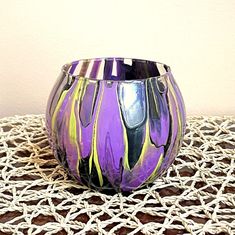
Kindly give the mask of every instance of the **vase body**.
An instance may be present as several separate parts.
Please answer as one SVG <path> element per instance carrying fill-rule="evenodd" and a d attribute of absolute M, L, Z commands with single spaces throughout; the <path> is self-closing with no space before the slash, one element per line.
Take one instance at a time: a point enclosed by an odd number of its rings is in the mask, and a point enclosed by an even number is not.
<path fill-rule="evenodd" d="M 114 58 L 96 58 L 76 61 L 64 66 L 52 90 L 48 101 L 46 115 L 46 123 L 50 144 L 57 159 L 79 183 L 98 189 L 114 189 L 118 191 L 131 191 L 152 182 L 166 171 L 174 160 L 181 146 L 186 124 L 183 98 L 168 66 L 157 62 L 136 59 Z"/>

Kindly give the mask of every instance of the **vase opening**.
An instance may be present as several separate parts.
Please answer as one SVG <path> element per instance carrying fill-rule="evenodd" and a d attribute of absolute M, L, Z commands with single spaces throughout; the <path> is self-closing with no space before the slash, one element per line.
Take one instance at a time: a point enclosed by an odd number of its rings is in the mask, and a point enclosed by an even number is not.
<path fill-rule="evenodd" d="M 151 77 L 158 77 L 163 76 L 170 71 L 170 67 L 166 65 L 161 63 L 148 60 L 137 59 L 127 58 L 118 58 L 112 57 L 114 58 L 106 58 L 84 59 L 78 60 L 68 64 L 64 65 L 62 69 L 66 73 L 70 76 L 75 77 L 84 77 L 93 80 L 101 80 L 120 81 L 127 80 L 125 81 L 136 80 L 144 80 Z"/>

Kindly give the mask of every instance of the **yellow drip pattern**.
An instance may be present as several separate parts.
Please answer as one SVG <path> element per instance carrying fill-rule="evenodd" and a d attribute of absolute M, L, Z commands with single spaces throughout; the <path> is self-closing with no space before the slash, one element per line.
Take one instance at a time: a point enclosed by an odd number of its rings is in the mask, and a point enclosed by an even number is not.
<path fill-rule="evenodd" d="M 93 159 L 97 170 L 97 171 L 100 184 L 101 187 L 103 184 L 103 179 L 99 163 L 97 149 L 97 133 L 98 119 L 101 105 L 104 91 L 104 88 L 102 83 L 100 83 L 102 87 L 101 93 L 99 101 L 95 118 L 93 130 L 93 135 L 92 144 L 91 155 L 89 161 L 89 174 L 91 174 L 92 165 L 92 161 Z"/>
<path fill-rule="evenodd" d="M 78 78 L 80 79 L 79 82 L 80 80 L 82 84 L 84 81 L 84 86 L 82 87 L 83 84 L 79 85 L 81 86 L 81 90 L 82 91 L 78 92 L 77 103 L 78 116 L 79 116 L 80 106 L 80 101 L 84 99 L 83 98 L 85 94 L 86 88 L 89 83 L 89 80 L 85 79 L 85 81 L 83 77 Z M 77 129 L 79 130 L 79 139 L 77 140 L 81 140 L 82 139 L 82 135 L 81 128 Z M 80 119 L 79 119 L 77 120 L 76 120 L 79 124 L 80 126 Z M 78 170 L 78 166 L 77 164 L 77 168 Z"/>
<path fill-rule="evenodd" d="M 74 110 L 75 102 L 78 98 L 80 95 L 81 97 L 81 92 L 79 92 L 81 88 L 83 80 L 81 79 L 80 78 L 75 88 L 73 98 L 72 96 L 71 110 L 69 122 L 69 137 L 71 141 L 71 143 L 75 145 L 77 154 L 77 163 L 76 168 L 77 170 L 79 166 L 79 162 L 81 158 L 80 151 L 78 144 L 78 140 L 79 138 L 80 140 L 80 135 L 78 139 L 77 137 L 77 131 L 76 118 Z M 79 171 L 77 171 L 77 172 L 79 176 Z"/>
<path fill-rule="evenodd" d="M 161 153 L 160 158 L 159 156 L 159 160 L 155 168 L 152 173 L 146 181 L 146 183 L 151 182 L 153 181 L 156 175 L 157 171 L 160 167 L 163 161 L 164 157 L 164 153 Z"/>

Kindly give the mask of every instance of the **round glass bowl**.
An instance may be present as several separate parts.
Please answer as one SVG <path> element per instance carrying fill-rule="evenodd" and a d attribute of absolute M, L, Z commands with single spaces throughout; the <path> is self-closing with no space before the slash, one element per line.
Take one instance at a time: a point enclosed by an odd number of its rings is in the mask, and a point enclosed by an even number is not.
<path fill-rule="evenodd" d="M 46 123 L 49 139 L 55 156 L 67 171 L 81 183 L 97 189 L 114 189 L 118 191 L 131 191 L 152 182 L 167 170 L 174 160 L 180 148 L 185 130 L 185 110 L 182 95 L 173 77 L 169 66 L 157 62 L 139 59 L 119 58 L 96 58 L 94 59 L 83 59 L 64 65 L 51 93 L 48 101 L 46 117 Z"/>

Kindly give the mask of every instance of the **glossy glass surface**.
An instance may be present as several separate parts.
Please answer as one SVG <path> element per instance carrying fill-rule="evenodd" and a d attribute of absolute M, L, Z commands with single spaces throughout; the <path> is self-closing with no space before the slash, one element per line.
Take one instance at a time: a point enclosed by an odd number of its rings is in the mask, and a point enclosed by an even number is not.
<path fill-rule="evenodd" d="M 156 62 L 136 59 L 114 58 L 96 58 L 76 61 L 63 67 L 59 77 L 50 95 L 47 106 L 46 123 L 50 142 L 57 159 L 79 182 L 98 189 L 108 189 L 113 188 L 119 191 L 131 191 L 151 182 L 167 170 L 174 160 L 180 148 L 185 128 L 185 111 L 183 98 L 168 66 Z"/>

